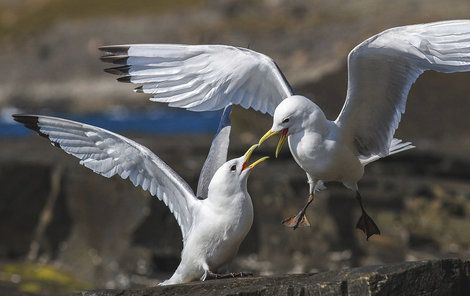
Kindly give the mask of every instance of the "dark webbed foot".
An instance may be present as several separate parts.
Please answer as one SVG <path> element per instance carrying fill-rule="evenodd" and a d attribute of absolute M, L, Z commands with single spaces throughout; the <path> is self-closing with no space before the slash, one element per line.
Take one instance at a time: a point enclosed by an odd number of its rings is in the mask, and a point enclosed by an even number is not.
<path fill-rule="evenodd" d="M 368 240 L 371 236 L 375 234 L 380 235 L 380 231 L 378 227 L 371 217 L 366 212 L 362 203 L 362 198 L 359 192 L 357 190 L 356 194 L 356 198 L 358 201 L 360 205 L 362 213 L 356 225 L 356 228 L 362 230 L 366 235 L 366 240 Z"/>
<path fill-rule="evenodd" d="M 363 212 L 356 225 L 356 228 L 362 230 L 366 235 L 366 236 L 367 241 L 371 236 L 375 234 L 380 235 L 380 231 L 378 227 L 371 217 L 365 212 Z"/>
<path fill-rule="evenodd" d="M 299 227 L 307 227 L 311 226 L 307 218 L 303 212 L 301 211 L 295 216 L 293 216 L 289 218 L 284 219 L 282 222 L 283 225 L 287 227 L 293 228 L 294 230 Z"/>
<path fill-rule="evenodd" d="M 283 225 L 294 229 L 294 230 L 299 227 L 309 227 L 310 225 L 309 221 L 308 220 L 305 215 L 306 210 L 310 204 L 314 199 L 314 195 L 310 194 L 308 198 L 307 202 L 299 213 L 295 216 L 288 218 L 284 219 L 282 222 Z"/>

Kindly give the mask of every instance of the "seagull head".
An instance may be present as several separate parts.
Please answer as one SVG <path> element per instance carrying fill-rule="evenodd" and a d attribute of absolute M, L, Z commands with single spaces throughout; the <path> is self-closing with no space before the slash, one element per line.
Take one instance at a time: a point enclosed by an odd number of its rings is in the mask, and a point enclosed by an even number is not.
<path fill-rule="evenodd" d="M 303 131 L 307 127 L 313 126 L 320 120 L 327 120 L 322 110 L 313 102 L 304 96 L 295 95 L 286 98 L 276 107 L 273 118 L 273 124 L 271 128 L 259 141 L 258 145 L 260 145 L 269 138 L 277 134 L 280 134 L 280 138 L 277 146 L 275 155 L 277 157 L 289 135 Z"/>
<path fill-rule="evenodd" d="M 247 180 L 251 171 L 258 165 L 269 158 L 268 156 L 263 157 L 250 164 L 249 162 L 254 150 L 258 147 L 258 143 L 249 148 L 245 154 L 241 157 L 230 160 L 223 164 L 215 173 L 209 185 L 210 196 L 217 191 L 217 195 L 231 196 L 232 195 L 241 192 L 246 192 Z"/>

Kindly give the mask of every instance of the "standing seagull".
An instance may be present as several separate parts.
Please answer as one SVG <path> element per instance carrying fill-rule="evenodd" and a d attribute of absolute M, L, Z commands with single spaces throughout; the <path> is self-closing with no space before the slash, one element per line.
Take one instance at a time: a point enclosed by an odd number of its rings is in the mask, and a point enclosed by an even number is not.
<path fill-rule="evenodd" d="M 142 84 L 134 91 L 150 94 L 152 101 L 169 103 L 169 106 L 198 111 L 223 109 L 227 104 L 238 104 L 245 108 L 251 108 L 274 116 L 272 129 L 261 139 L 260 143 L 278 133 L 282 133 L 277 149 L 277 154 L 287 138 L 290 150 L 298 164 L 306 171 L 310 188 L 308 201 L 299 214 L 284 221 L 285 225 L 295 228 L 301 225 L 308 225 L 305 215 L 305 210 L 313 199 L 315 189 L 321 189 L 324 181 L 340 181 L 348 188 L 355 191 L 363 213 L 356 226 L 368 236 L 380 233 L 374 222 L 365 212 L 356 183 L 362 178 L 365 164 L 391 154 L 412 148 L 410 144 L 392 138 L 405 109 L 406 101 L 411 86 L 423 71 L 430 70 L 448 73 L 470 71 L 470 20 L 455 20 L 393 28 L 371 37 L 352 50 L 348 57 L 348 69 L 349 73 L 347 97 L 342 110 L 336 120 L 330 121 L 316 104 L 302 96 L 295 96 L 289 84 L 275 63 L 267 56 L 247 49 L 221 45 L 187 45 L 153 44 L 107 46 L 100 49 L 105 52 L 101 60 L 121 65 L 105 70 L 109 73 L 123 75 L 118 81 Z"/>
<path fill-rule="evenodd" d="M 241 243 L 250 229 L 253 221 L 253 208 L 251 198 L 247 190 L 247 180 L 251 170 L 268 157 L 264 157 L 249 165 L 247 164 L 256 145 L 252 146 L 242 157 L 226 161 L 230 130 L 230 105 L 224 111 L 218 133 L 212 143 L 210 151 L 203 168 L 197 190 L 201 195 L 197 197 L 186 182 L 165 163 L 148 149 L 125 137 L 97 127 L 59 118 L 35 115 L 13 115 L 14 119 L 47 138 L 56 146 L 68 153 L 80 159 L 80 164 L 108 178 L 117 174 L 124 179 L 129 178 L 135 186 L 140 186 L 165 203 L 174 215 L 180 227 L 183 239 L 183 247 L 180 264 L 171 278 L 163 282 L 162 285 L 174 284 L 220 277 L 216 272 L 227 265 L 235 256 Z"/>

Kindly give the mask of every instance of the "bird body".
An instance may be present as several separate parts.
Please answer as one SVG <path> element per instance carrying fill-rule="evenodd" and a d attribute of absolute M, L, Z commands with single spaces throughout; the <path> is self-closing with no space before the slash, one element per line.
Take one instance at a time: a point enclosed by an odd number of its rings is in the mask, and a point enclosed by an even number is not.
<path fill-rule="evenodd" d="M 288 144 L 293 157 L 297 163 L 309 176 L 311 180 L 326 182 L 335 181 L 342 182 L 348 188 L 352 190 L 357 190 L 356 183 L 362 178 L 364 171 L 364 167 L 352 150 L 333 137 L 331 138 L 322 136 L 317 133 L 306 130 L 304 133 L 300 132 L 288 136 Z"/>
<path fill-rule="evenodd" d="M 166 285 L 187 282 L 202 278 L 207 270 L 216 272 L 225 267 L 236 256 L 239 246 L 247 234 L 251 227 L 253 222 L 253 207 L 251 198 L 246 188 L 247 175 L 240 183 L 234 184 L 236 186 L 227 186 L 226 181 L 234 182 L 224 178 L 224 169 L 220 169 L 220 173 L 217 171 L 209 186 L 208 196 L 205 200 L 200 200 L 200 205 L 195 214 L 195 224 L 198 227 L 192 227 L 185 242 L 185 245 L 181 255 L 181 262 L 172 277 L 161 284 Z"/>
<path fill-rule="evenodd" d="M 253 151 L 258 145 L 254 145 L 241 157 L 227 161 L 226 159 L 230 130 L 230 121 L 229 117 L 231 106 L 226 106 L 217 134 L 213 141 L 201 174 L 198 191 L 202 196 L 197 197 L 187 183 L 165 163 L 148 149 L 133 141 L 122 136 L 94 126 L 54 117 L 35 115 L 13 115 L 15 120 L 34 130 L 40 135 L 49 139 L 53 145 L 80 159 L 80 163 L 93 171 L 106 177 L 118 175 L 124 179 L 128 178 L 136 186 L 140 186 L 165 203 L 176 218 L 183 237 L 183 247 L 180 264 L 171 278 L 160 284 L 165 285 L 189 282 L 199 279 L 205 279 L 216 274 L 221 268 L 229 264 L 236 254 L 241 243 L 252 226 L 253 220 L 253 205 L 247 189 L 247 179 L 252 169 L 268 157 L 262 158 L 251 164 L 247 164 Z"/>
<path fill-rule="evenodd" d="M 374 234 L 380 234 L 379 230 L 375 223 L 366 212 L 362 203 L 362 199 L 359 193 L 357 183 L 363 177 L 365 165 L 382 157 L 379 153 L 366 157 L 360 155 L 353 139 L 343 132 L 337 121 L 328 120 L 321 109 L 310 100 L 302 96 L 296 95 L 285 98 L 276 108 L 273 117 L 273 127 L 259 140 L 260 145 L 268 138 L 275 134 L 282 134 L 275 152 L 277 156 L 285 140 L 287 139 L 290 151 L 298 165 L 306 172 L 309 185 L 309 197 L 305 206 L 297 215 L 283 220 L 283 224 L 294 228 L 311 225 L 305 215 L 305 210 L 312 201 L 315 192 L 324 188 L 323 182 L 335 181 L 340 182 L 348 189 L 355 191 L 362 210 L 362 214 L 357 227 L 364 231 L 368 237 Z M 403 143 L 399 140 L 393 138 L 390 149 L 386 155 L 392 154 L 413 148 L 412 143 Z"/>
<path fill-rule="evenodd" d="M 288 129 L 287 139 L 290 150 L 297 164 L 307 173 L 309 177 L 315 184 L 319 181 L 334 181 L 343 182 L 347 188 L 354 189 L 357 182 L 362 176 L 364 171 L 363 167 L 354 148 L 342 139 L 338 127 L 334 121 L 328 120 L 321 109 L 314 103 L 306 97 L 296 95 L 289 97 L 282 101 L 274 114 L 275 122 L 281 122 L 282 125 L 274 125 L 272 130 L 279 132 L 285 129 Z M 285 118 L 289 118 L 288 122 L 282 123 Z"/>
<path fill-rule="evenodd" d="M 364 165 L 386 156 L 413 148 L 411 143 L 392 138 L 405 110 L 408 94 L 412 85 L 422 73 L 429 70 L 447 73 L 470 71 L 470 20 L 451 20 L 392 28 L 372 36 L 355 47 L 348 55 L 348 85 L 346 98 L 342 110 L 334 121 L 328 120 L 318 106 L 305 97 L 295 96 L 288 82 L 273 60 L 266 56 L 252 50 L 221 45 L 198 45 L 152 44 L 106 46 L 102 48 L 104 61 L 120 65 L 105 71 L 123 76 L 118 81 L 142 84 L 134 90 L 151 95 L 151 101 L 167 103 L 171 106 L 196 111 L 218 110 L 229 104 L 235 104 L 273 115 L 273 127 L 261 138 L 259 143 L 276 134 L 282 134 L 275 154 L 277 154 L 287 138 L 292 155 L 299 165 L 306 171 L 309 185 L 309 197 L 306 206 L 312 201 L 314 192 L 322 187 L 322 181 L 338 181 L 355 191 L 363 213 L 357 226 L 369 236 L 380 232 L 377 227 L 366 228 L 374 223 L 370 218 L 362 219 L 365 213 L 357 185 L 364 172 Z M 289 226 L 296 228 L 302 220 L 297 218 Z M 296 217 L 303 218 L 304 209 Z"/>

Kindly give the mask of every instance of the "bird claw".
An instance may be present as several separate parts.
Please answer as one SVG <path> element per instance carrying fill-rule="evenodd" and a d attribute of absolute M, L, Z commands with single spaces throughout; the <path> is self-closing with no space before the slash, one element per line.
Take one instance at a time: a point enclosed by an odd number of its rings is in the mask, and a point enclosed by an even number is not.
<path fill-rule="evenodd" d="M 282 222 L 283 225 L 290 228 L 296 229 L 299 227 L 309 227 L 311 226 L 306 216 L 305 217 L 305 213 L 300 212 L 295 216 L 288 218 L 284 219 Z"/>
<path fill-rule="evenodd" d="M 371 236 L 375 234 L 379 235 L 381 234 L 379 229 L 375 222 L 373 220 L 367 213 L 363 212 L 356 225 L 356 228 L 359 229 L 364 232 L 366 236 L 366 240 L 368 240 Z"/>
<path fill-rule="evenodd" d="M 204 274 L 201 278 L 201 281 L 205 281 L 213 279 L 217 279 L 217 277 L 218 275 L 210 271 L 206 270 Z"/>
<path fill-rule="evenodd" d="M 239 272 L 235 273 L 219 274 L 208 271 L 207 270 L 201 279 L 201 281 L 211 280 L 218 279 L 234 278 L 241 277 L 248 277 L 253 276 L 253 273 L 249 272 Z"/>
<path fill-rule="evenodd" d="M 237 273 L 229 273 L 230 277 L 234 278 L 241 277 L 252 277 L 253 275 L 253 273 L 251 272 L 239 272 Z"/>

